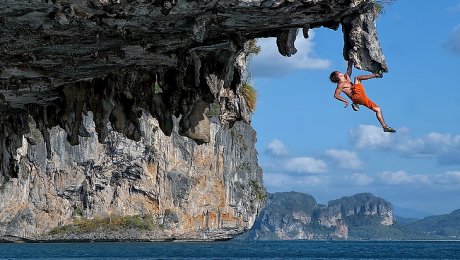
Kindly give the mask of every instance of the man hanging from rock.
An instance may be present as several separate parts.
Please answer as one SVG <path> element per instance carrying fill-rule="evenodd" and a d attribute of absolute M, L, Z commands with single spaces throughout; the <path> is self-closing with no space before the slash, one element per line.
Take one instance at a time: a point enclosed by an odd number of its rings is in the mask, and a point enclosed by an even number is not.
<path fill-rule="evenodd" d="M 383 76 L 381 70 L 378 74 L 357 76 L 354 79 L 354 84 L 351 83 L 350 77 L 352 73 L 352 68 L 353 64 L 351 60 L 349 60 L 348 63 L 347 73 L 346 74 L 336 71 L 332 72 L 330 76 L 330 82 L 337 83 L 337 87 L 335 91 L 334 97 L 337 99 L 346 103 L 345 108 L 349 105 L 349 101 L 340 96 L 341 92 L 344 92 L 352 101 L 352 107 L 356 112 L 359 108 L 358 104 L 363 105 L 370 109 L 374 111 L 378 120 L 382 126 L 384 132 L 396 132 L 395 130 L 388 126 L 386 124 L 383 117 L 381 108 L 371 101 L 366 95 L 363 87 L 361 81 L 373 78 L 382 78 Z"/>

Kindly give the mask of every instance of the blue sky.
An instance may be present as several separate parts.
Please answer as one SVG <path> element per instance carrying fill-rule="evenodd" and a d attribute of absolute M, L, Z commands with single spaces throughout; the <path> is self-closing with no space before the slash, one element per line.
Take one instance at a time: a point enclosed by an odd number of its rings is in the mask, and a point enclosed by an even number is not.
<path fill-rule="evenodd" d="M 346 62 L 342 59 L 343 37 L 341 29 L 335 31 L 324 28 L 310 30 L 310 39 L 304 39 L 300 31 L 295 43 L 298 53 L 289 58 L 281 56 L 277 50 L 275 39 L 258 39 L 262 52 L 251 61 L 254 87 L 258 90 L 259 97 L 252 125 L 257 132 L 259 161 L 264 173 L 264 184 L 269 192 L 296 191 L 311 194 L 321 203 L 362 192 L 370 192 L 389 201 L 395 206 L 438 214 L 446 214 L 460 207 L 460 0 L 432 1 L 425 0 L 413 1 L 400 0 L 388 7 L 387 12 L 377 20 L 377 29 L 380 43 L 390 70 L 382 79 L 371 79 L 363 82 L 368 97 L 381 107 L 386 123 L 395 129 L 397 133 L 384 133 L 375 117 L 375 113 L 363 106 L 357 113 L 333 97 L 335 86 L 328 78 L 333 70 L 346 71 Z M 353 76 L 371 73 L 354 69 Z"/>

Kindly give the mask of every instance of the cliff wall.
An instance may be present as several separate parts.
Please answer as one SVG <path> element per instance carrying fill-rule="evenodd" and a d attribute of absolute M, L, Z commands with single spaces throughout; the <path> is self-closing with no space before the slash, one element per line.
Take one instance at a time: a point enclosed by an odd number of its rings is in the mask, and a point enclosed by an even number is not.
<path fill-rule="evenodd" d="M 151 217 L 160 229 L 150 231 L 149 239 L 228 239 L 251 227 L 265 200 L 265 192 L 254 146 L 255 133 L 248 124 L 253 120 L 241 90 L 252 39 L 276 36 L 279 53 L 288 57 L 296 53 L 294 41 L 299 28 L 303 28 L 304 37 L 308 37 L 308 30 L 322 26 L 337 30 L 341 24 L 344 37 L 344 60 L 353 60 L 356 67 L 371 71 L 388 70 L 376 34 L 372 0 L 306 0 L 298 1 L 220 0 L 198 1 L 156 0 L 40 0 L 34 1 L 4 0 L 0 3 L 0 233 L 4 238 L 45 239 L 39 235 L 74 222 L 73 218 L 92 219 L 114 215 Z M 205 115 L 211 110 L 218 120 L 211 120 Z M 101 235 L 93 234 L 94 239 L 102 239 Z"/>
<path fill-rule="evenodd" d="M 67 141 L 66 132 L 58 127 L 50 129 L 51 157 L 47 159 L 44 138 L 31 122 L 31 136 L 23 138 L 23 146 L 18 149 L 19 175 L 4 184 L 0 192 L 0 237 L 13 241 L 19 238 L 34 240 L 146 240 L 194 239 L 203 240 L 229 239 L 250 228 L 263 205 L 265 191 L 263 187 L 262 172 L 258 165 L 254 148 L 256 132 L 247 124 L 238 121 L 231 129 L 221 128 L 219 120 L 212 118 L 210 125 L 210 142 L 200 145 L 177 133 L 178 120 L 174 118 L 175 126 L 170 136 L 164 136 L 156 119 L 145 114 L 140 118 L 141 141 L 136 142 L 115 131 L 110 131 L 102 144 L 98 140 L 91 112 L 83 118 L 83 124 L 89 133 L 89 137 L 80 137 L 80 145 L 71 146 Z M 87 219 L 102 218 L 110 216 L 149 216 L 154 228 L 143 232 L 126 233 L 92 232 L 88 234 L 57 233 L 53 235 L 41 236 L 56 227 L 72 224 L 75 218 Z"/>

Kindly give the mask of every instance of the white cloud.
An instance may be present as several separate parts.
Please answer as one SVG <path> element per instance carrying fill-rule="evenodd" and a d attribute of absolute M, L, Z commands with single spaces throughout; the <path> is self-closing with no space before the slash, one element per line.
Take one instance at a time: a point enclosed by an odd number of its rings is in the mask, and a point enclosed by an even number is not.
<path fill-rule="evenodd" d="M 353 184 L 361 186 L 366 186 L 370 184 L 374 181 L 374 179 L 370 177 L 365 174 L 357 173 L 356 173 L 347 178 L 347 179 L 351 180 Z"/>
<path fill-rule="evenodd" d="M 414 182 L 414 179 L 410 175 L 403 171 L 391 172 L 386 171 L 378 174 L 378 178 L 385 183 L 392 185 L 396 185 L 412 183 Z"/>
<path fill-rule="evenodd" d="M 430 180 L 430 176 L 428 175 L 423 175 L 417 174 L 411 175 L 403 171 L 399 171 L 395 172 L 383 171 L 385 172 L 382 172 L 377 175 L 377 179 L 381 182 L 385 184 L 392 185 L 417 185 L 417 186 L 422 184 L 424 185 L 428 185 L 432 183 Z"/>
<path fill-rule="evenodd" d="M 273 157 L 267 162 L 260 163 L 264 170 L 270 172 L 277 172 L 289 175 L 294 175 L 299 176 L 299 174 L 316 174 L 323 173 L 327 172 L 327 166 L 325 162 L 319 159 L 315 159 L 310 157 L 289 157 L 289 149 L 280 141 L 274 138 L 267 146 L 265 152 Z"/>
<path fill-rule="evenodd" d="M 350 138 L 352 142 L 357 148 L 362 149 L 380 149 L 385 148 L 390 146 L 392 142 L 392 135 L 388 133 L 383 132 L 382 129 L 373 125 L 360 125 L 356 128 L 350 130 Z"/>
<path fill-rule="evenodd" d="M 327 167 L 324 161 L 308 157 L 298 157 L 296 158 L 292 158 L 285 161 L 285 170 L 290 171 L 288 172 L 303 173 L 323 173 L 327 172 Z"/>
<path fill-rule="evenodd" d="M 383 185 L 404 187 L 404 189 L 412 189 L 435 190 L 450 188 L 453 189 L 458 189 L 460 186 L 460 171 L 450 171 L 440 174 L 428 174 L 424 175 L 420 174 L 410 174 L 404 171 L 399 171 L 393 172 L 389 171 L 385 171 L 380 173 L 374 178 L 362 173 L 355 173 L 349 176 L 344 176 L 344 179 L 337 181 L 343 186 L 344 180 L 348 185 L 363 186 L 371 186 L 375 185 L 379 186 Z"/>
<path fill-rule="evenodd" d="M 395 134 L 385 133 L 378 127 L 371 125 L 360 125 L 357 128 L 350 130 L 350 139 L 357 149 L 362 149 L 388 151 L 394 151 L 399 152 L 402 156 L 415 158 L 420 157 L 435 157 L 441 165 L 449 165 L 460 164 L 460 135 L 453 136 L 448 133 L 444 134 L 436 133 L 430 133 L 421 137 L 413 138 L 409 135 L 410 131 L 406 128 L 396 129 L 399 131 Z"/>
<path fill-rule="evenodd" d="M 460 4 L 458 4 L 458 5 L 454 7 L 448 8 L 448 10 L 452 13 L 460 12 Z"/>
<path fill-rule="evenodd" d="M 266 151 L 269 155 L 280 156 L 285 156 L 289 154 L 289 151 L 285 145 L 280 141 L 276 139 L 274 139 L 274 140 L 267 144 Z"/>
<path fill-rule="evenodd" d="M 364 166 L 362 162 L 358 157 L 357 153 L 344 150 L 342 150 L 330 149 L 325 151 L 325 154 L 330 157 L 339 164 L 339 166 L 345 169 L 353 169 L 355 170 L 360 169 Z"/>
<path fill-rule="evenodd" d="M 300 30 L 295 41 L 295 46 L 297 50 L 296 54 L 289 57 L 284 57 L 279 52 L 276 43 L 276 38 L 262 38 L 257 40 L 258 45 L 261 47 L 261 52 L 251 61 L 253 69 L 253 75 L 256 77 L 280 77 L 286 75 L 293 70 L 299 70 L 329 69 L 331 65 L 330 61 L 326 59 L 319 59 L 315 53 L 314 48 L 315 43 L 312 41 L 315 35 L 314 31 L 310 30 L 308 39 L 304 39 Z"/>
<path fill-rule="evenodd" d="M 438 174 L 434 176 L 434 183 L 441 185 L 456 185 L 460 184 L 460 171 L 449 171 L 443 174 Z"/>
<path fill-rule="evenodd" d="M 329 177 L 325 176 L 311 176 L 313 175 L 305 176 L 294 176 L 281 173 L 264 173 L 264 186 L 268 188 L 268 190 L 286 191 L 299 190 L 303 189 L 306 187 L 316 187 L 320 186 L 327 185 Z"/>
<path fill-rule="evenodd" d="M 444 47 L 448 49 L 451 52 L 460 55 L 460 25 L 454 28 L 446 43 L 445 42 Z"/>

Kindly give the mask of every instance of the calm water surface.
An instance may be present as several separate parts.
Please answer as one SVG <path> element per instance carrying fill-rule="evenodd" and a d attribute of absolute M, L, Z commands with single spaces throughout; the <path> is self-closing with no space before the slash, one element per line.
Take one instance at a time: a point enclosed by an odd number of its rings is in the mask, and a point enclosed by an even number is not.
<path fill-rule="evenodd" d="M 304 259 L 308 260 L 319 259 L 336 259 L 340 260 L 351 259 L 460 259 L 460 242 L 366 242 L 336 241 L 332 242 L 320 241 L 280 241 L 258 242 L 239 242 L 230 241 L 226 242 L 209 242 L 133 243 L 67 243 L 19 244 L 0 244 L 0 259 Z"/>

